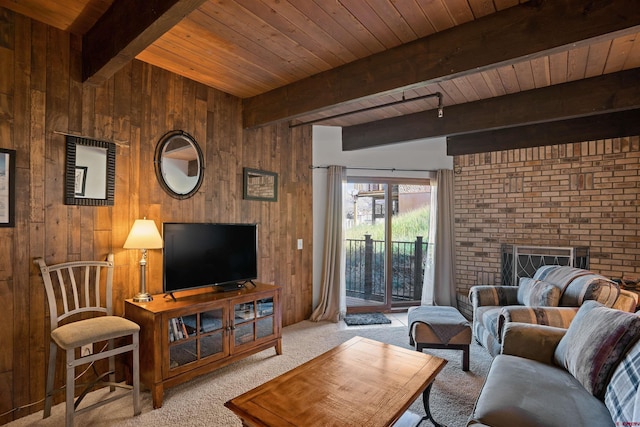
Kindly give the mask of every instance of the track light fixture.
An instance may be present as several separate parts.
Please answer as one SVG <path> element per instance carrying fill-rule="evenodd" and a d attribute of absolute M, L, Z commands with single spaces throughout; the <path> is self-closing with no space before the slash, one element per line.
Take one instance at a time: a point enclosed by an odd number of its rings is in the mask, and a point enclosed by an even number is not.
<path fill-rule="evenodd" d="M 405 103 L 434 97 L 438 97 L 438 118 L 442 118 L 444 114 L 443 105 L 443 96 L 441 92 L 434 92 L 436 93 L 406 99 L 404 93 L 401 100 L 391 102 L 361 109 L 338 114 L 309 121 L 290 124 L 289 127 L 292 128 L 312 124 L 350 115 L 373 110 Z"/>

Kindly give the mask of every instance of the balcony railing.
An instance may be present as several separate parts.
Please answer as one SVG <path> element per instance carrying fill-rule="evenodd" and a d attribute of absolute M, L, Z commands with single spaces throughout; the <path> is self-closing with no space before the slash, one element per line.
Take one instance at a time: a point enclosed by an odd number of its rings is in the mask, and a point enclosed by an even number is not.
<path fill-rule="evenodd" d="M 346 239 L 345 243 L 346 261 L 345 269 L 346 291 L 347 296 L 374 301 L 384 301 L 385 293 L 385 241 L 373 240 L 370 235 L 365 235 L 365 239 Z M 420 301 L 422 294 L 423 278 L 429 244 L 423 241 L 423 237 L 419 236 L 412 242 L 395 241 L 391 242 L 392 293 L 391 297 L 393 302 L 406 301 Z"/>

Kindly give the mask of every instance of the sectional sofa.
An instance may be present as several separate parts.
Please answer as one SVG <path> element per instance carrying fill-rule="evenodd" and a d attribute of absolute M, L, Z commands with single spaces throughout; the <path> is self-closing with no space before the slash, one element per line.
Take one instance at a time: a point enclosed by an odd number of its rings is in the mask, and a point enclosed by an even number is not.
<path fill-rule="evenodd" d="M 567 329 L 580 307 L 587 301 L 594 300 L 608 307 L 613 307 L 623 311 L 631 312 L 636 310 L 638 299 L 636 294 L 619 288 L 618 284 L 603 276 L 588 270 L 564 266 L 550 265 L 539 268 L 532 278 L 521 278 L 518 286 L 497 286 L 485 285 L 475 286 L 470 289 L 469 297 L 473 307 L 473 333 L 476 340 L 494 356 L 500 354 L 503 329 L 508 323 L 515 322 L 552 326 Z"/>
<path fill-rule="evenodd" d="M 539 325 L 511 322 L 505 325 L 500 355 L 495 357 L 483 387 L 468 422 L 468 426 L 490 426 L 494 427 L 531 426 L 561 427 L 570 426 L 619 427 L 640 425 L 640 319 L 639 315 L 608 308 L 594 300 L 583 303 L 567 329 Z"/>

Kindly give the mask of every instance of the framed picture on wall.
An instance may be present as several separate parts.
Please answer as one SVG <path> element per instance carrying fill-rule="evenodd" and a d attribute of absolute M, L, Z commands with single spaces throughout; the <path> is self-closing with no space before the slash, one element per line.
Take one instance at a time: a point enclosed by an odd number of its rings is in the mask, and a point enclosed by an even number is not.
<path fill-rule="evenodd" d="M 15 150 L 0 149 L 0 227 L 15 227 L 15 177 L 16 173 L 15 158 L 16 154 Z"/>
<path fill-rule="evenodd" d="M 278 177 L 277 173 L 249 168 L 244 168 L 244 185 L 243 198 L 249 200 L 277 201 L 277 193 Z"/>

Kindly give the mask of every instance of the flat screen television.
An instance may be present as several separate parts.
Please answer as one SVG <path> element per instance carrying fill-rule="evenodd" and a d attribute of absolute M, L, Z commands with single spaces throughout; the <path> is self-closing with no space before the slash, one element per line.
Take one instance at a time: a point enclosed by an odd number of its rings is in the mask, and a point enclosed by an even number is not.
<path fill-rule="evenodd" d="M 163 258 L 163 289 L 168 295 L 178 291 L 203 287 L 218 286 L 226 290 L 239 287 L 243 284 L 257 278 L 257 224 L 189 223 L 163 223 L 163 237 L 164 241 Z"/>

